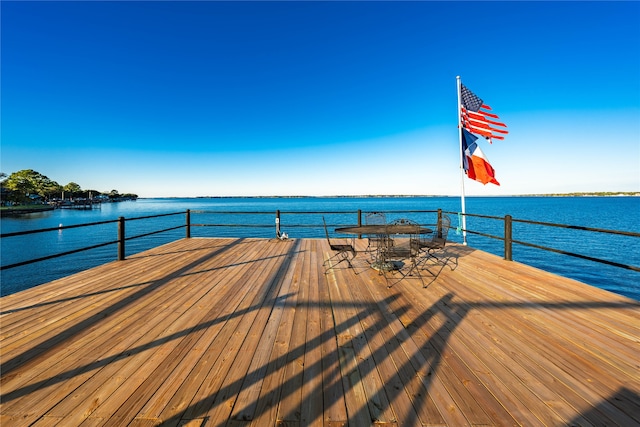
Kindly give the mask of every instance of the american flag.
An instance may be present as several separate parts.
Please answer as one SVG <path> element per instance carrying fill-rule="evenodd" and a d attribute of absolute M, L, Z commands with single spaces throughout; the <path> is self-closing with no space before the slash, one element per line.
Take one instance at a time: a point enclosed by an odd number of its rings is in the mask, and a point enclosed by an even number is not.
<path fill-rule="evenodd" d="M 499 118 L 497 115 L 490 112 L 491 107 L 483 103 L 483 100 L 476 95 L 461 83 L 461 99 L 462 103 L 461 108 L 462 126 L 470 132 L 483 136 L 491 142 L 493 139 L 504 140 L 504 135 L 508 133 L 505 124 L 494 120 Z"/>

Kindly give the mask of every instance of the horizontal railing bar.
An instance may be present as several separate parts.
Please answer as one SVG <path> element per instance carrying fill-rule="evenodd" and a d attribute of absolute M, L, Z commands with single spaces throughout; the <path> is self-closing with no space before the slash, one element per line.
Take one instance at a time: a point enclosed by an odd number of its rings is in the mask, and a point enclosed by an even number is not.
<path fill-rule="evenodd" d="M 275 211 L 215 211 L 193 210 L 189 210 L 193 214 L 226 214 L 249 215 L 254 214 L 263 215 L 274 215 Z"/>
<path fill-rule="evenodd" d="M 77 224 L 73 225 L 53 227 L 49 228 L 33 230 L 16 232 L 0 234 L 0 238 L 10 237 L 31 234 L 43 232 L 57 231 L 61 230 L 91 226 L 99 225 L 118 222 L 118 220 L 108 220 L 104 221 L 89 223 Z"/>
<path fill-rule="evenodd" d="M 161 217 L 176 215 L 183 215 L 185 214 L 184 210 L 183 212 L 178 212 L 170 213 L 160 214 L 145 216 L 130 218 L 126 218 L 127 221 L 136 220 L 147 219 Z"/>
<path fill-rule="evenodd" d="M 640 267 L 637 267 L 629 265 L 601 259 L 579 254 L 574 253 L 553 248 L 543 246 L 531 243 L 514 240 L 512 242 L 525 246 L 548 251 L 556 253 L 574 257 L 591 261 L 605 264 L 617 267 L 640 272 Z"/>
<path fill-rule="evenodd" d="M 300 211 L 280 211 L 280 214 L 319 214 L 357 214 L 358 211 Z M 403 213 L 434 213 L 438 210 L 384 210 L 384 212 L 388 214 Z M 369 211 L 361 210 L 362 213 L 368 213 L 379 212 L 377 211 Z"/>
<path fill-rule="evenodd" d="M 292 224 L 287 223 L 283 224 L 280 224 L 284 227 L 289 228 L 314 228 L 318 229 L 322 231 L 324 237 L 323 225 L 319 224 Z M 347 224 L 327 224 L 328 227 L 334 228 L 352 226 L 354 224 L 351 223 Z"/>
<path fill-rule="evenodd" d="M 467 213 L 463 214 L 459 212 L 444 211 L 442 212 L 446 214 L 459 215 L 463 215 L 469 217 L 483 218 L 487 219 L 504 220 L 504 217 L 488 216 L 489 215 L 473 214 Z"/>
<path fill-rule="evenodd" d="M 502 237 L 492 235 L 470 230 L 463 230 L 470 234 L 480 235 L 481 236 L 495 239 L 504 241 L 504 238 Z"/>
<path fill-rule="evenodd" d="M 268 215 L 273 215 L 275 211 L 213 211 L 195 210 L 191 210 L 190 213 L 201 214 L 230 214 L 249 215 L 253 214 Z M 352 211 L 284 211 L 280 210 L 280 214 L 316 214 L 320 215 L 325 214 L 357 214 L 358 210 Z M 434 213 L 438 210 L 385 210 L 384 213 Z M 366 211 L 362 210 L 361 212 L 363 213 L 378 212 L 376 211 Z"/>
<path fill-rule="evenodd" d="M 193 224 L 192 222 L 191 226 L 204 227 L 224 227 L 247 228 L 272 228 L 275 226 L 272 224 L 250 225 L 246 224 Z"/>
<path fill-rule="evenodd" d="M 543 222 L 527 220 L 513 219 L 512 218 L 512 222 L 546 226 L 578 230 L 597 232 L 611 234 L 628 236 L 635 237 L 640 237 L 640 233 L 604 229 L 596 228 L 581 226 L 568 225 Z"/>
<path fill-rule="evenodd" d="M 179 225 L 181 226 L 177 226 L 164 229 L 146 233 L 134 236 L 132 236 L 125 238 L 126 241 L 135 239 L 152 235 L 157 234 L 164 232 L 187 227 L 185 226 L 187 225 Z"/>
<path fill-rule="evenodd" d="M 94 249 L 105 246 L 118 243 L 118 240 L 114 241 L 103 243 L 68 251 L 39 258 L 31 260 L 15 263 L 0 267 L 0 270 L 4 270 L 29 264 L 56 258 L 81 252 Z"/>
<path fill-rule="evenodd" d="M 274 228 L 273 224 L 193 224 L 192 222 L 191 227 L 224 227 L 247 228 Z M 281 224 L 287 228 L 312 228 L 321 230 L 323 226 L 319 224 L 295 224 L 285 223 L 287 224 Z M 350 223 L 348 224 L 328 224 L 328 227 L 337 227 L 350 226 L 354 225 Z"/>

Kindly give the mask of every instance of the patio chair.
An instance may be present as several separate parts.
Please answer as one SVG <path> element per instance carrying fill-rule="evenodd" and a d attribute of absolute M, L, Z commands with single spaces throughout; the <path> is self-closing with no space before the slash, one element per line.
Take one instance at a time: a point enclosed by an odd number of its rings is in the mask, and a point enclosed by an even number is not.
<path fill-rule="evenodd" d="M 379 257 L 383 265 L 393 267 L 381 269 L 387 282 L 387 286 L 390 287 L 394 284 L 389 282 L 389 278 L 397 272 L 404 278 L 415 274 L 420 280 L 424 288 L 424 283 L 418 265 L 418 258 L 421 251 L 420 240 L 419 224 L 413 221 L 406 219 L 398 219 L 388 224 L 387 229 L 392 229 L 394 225 L 408 225 L 415 226 L 412 232 L 398 236 L 394 236 L 391 231 L 387 233 L 385 241 L 379 251 Z M 407 269 L 404 268 L 407 261 L 411 264 Z"/>
<path fill-rule="evenodd" d="M 367 235 L 368 243 L 366 250 L 369 253 L 373 256 L 375 256 L 375 252 L 377 251 L 379 246 L 383 243 L 386 238 L 386 234 L 371 234 Z M 365 215 L 365 225 L 386 225 L 386 217 L 385 213 L 376 212 L 372 212 Z"/>
<path fill-rule="evenodd" d="M 427 235 L 425 239 L 421 238 L 419 244 L 420 248 L 424 251 L 426 251 L 426 259 L 433 257 L 437 260 L 438 258 L 435 254 L 435 252 L 443 250 L 447 241 L 448 232 L 450 228 L 451 220 L 448 215 L 442 215 L 442 216 L 436 227 L 436 230 L 431 235 Z"/>
<path fill-rule="evenodd" d="M 354 244 L 342 243 L 337 243 L 329 238 L 329 233 L 324 216 L 323 217 L 323 221 L 326 238 L 329 244 L 331 250 L 336 253 L 322 263 L 325 268 L 325 275 L 329 270 L 333 269 L 342 262 L 346 262 L 350 268 L 354 269 L 351 261 L 356 255 Z M 348 255 L 351 254 L 351 259 Z"/>

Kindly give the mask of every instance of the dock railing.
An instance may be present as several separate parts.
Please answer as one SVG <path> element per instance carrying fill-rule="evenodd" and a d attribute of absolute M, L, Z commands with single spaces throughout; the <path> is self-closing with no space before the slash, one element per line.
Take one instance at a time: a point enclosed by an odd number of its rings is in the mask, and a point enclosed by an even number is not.
<path fill-rule="evenodd" d="M 640 233 L 625 231 L 621 231 L 597 228 L 536 221 L 519 219 L 515 219 L 510 215 L 506 215 L 502 217 L 473 214 L 465 214 L 469 218 L 479 218 L 499 221 L 503 221 L 503 235 L 499 236 L 469 229 L 465 230 L 468 234 L 481 236 L 502 241 L 504 246 L 504 260 L 513 261 L 513 245 L 515 244 L 568 256 L 630 270 L 640 272 L 640 267 L 568 251 L 550 247 L 545 245 L 514 239 L 514 235 L 513 228 L 514 224 L 524 224 L 570 230 L 578 230 L 611 235 L 633 237 L 637 238 L 640 237 Z M 462 215 L 456 212 L 444 212 L 453 215 Z"/>
<path fill-rule="evenodd" d="M 117 218 L 119 219 L 87 223 L 63 226 L 17 232 L 4 233 L 0 234 L 0 239 L 23 236 L 37 233 L 60 232 L 65 230 L 96 226 L 107 224 L 117 224 L 117 239 L 88 246 L 81 247 L 71 250 L 57 253 L 42 257 L 22 261 L 0 266 L 0 270 L 5 270 L 34 263 L 87 251 L 110 245 L 117 245 L 117 260 L 125 260 L 125 242 L 130 240 L 137 239 L 168 231 L 187 227 L 184 224 L 128 237 L 126 235 L 126 221 L 134 221 L 176 215 L 184 215 L 184 212 L 177 212 L 171 213 L 130 218 L 121 217 Z"/>
<path fill-rule="evenodd" d="M 89 227 L 112 223 L 117 223 L 116 239 L 36 258 L 24 260 L 0 266 L 1 271 L 42 261 L 78 253 L 110 245 L 117 245 L 117 260 L 124 260 L 126 256 L 125 246 L 128 241 L 184 228 L 186 238 L 190 238 L 194 228 L 225 230 L 221 235 L 225 236 L 282 237 L 285 232 L 291 237 L 321 238 L 323 234 L 322 216 L 326 216 L 329 229 L 353 225 L 361 225 L 364 217 L 368 211 L 249 211 L 215 211 L 187 210 L 185 211 L 129 218 L 120 217 L 112 220 L 0 234 L 0 239 L 14 238 L 28 234 L 53 232 L 80 227 Z M 504 260 L 513 261 L 513 244 L 564 255 L 634 271 L 640 272 L 640 267 L 619 262 L 551 247 L 541 243 L 523 240 L 514 229 L 514 225 L 532 225 L 560 229 L 575 230 L 636 238 L 640 237 L 640 233 L 552 223 L 515 219 L 508 215 L 501 217 L 466 213 L 466 217 L 494 221 L 501 224 L 479 229 L 461 229 L 461 213 L 440 210 L 389 210 L 384 212 L 389 220 L 401 217 L 411 219 L 423 226 L 434 227 L 440 223 L 442 215 L 446 214 L 458 219 L 455 232 L 465 231 L 470 234 L 503 242 Z M 131 236 L 126 236 L 127 222 L 179 215 L 185 215 L 185 221 L 181 224 Z M 456 241 L 455 233 L 449 233 L 450 240 Z M 523 233 L 532 236 L 543 233 Z M 221 218 L 232 218 L 226 222 Z M 502 230 L 502 235 L 497 234 Z"/>

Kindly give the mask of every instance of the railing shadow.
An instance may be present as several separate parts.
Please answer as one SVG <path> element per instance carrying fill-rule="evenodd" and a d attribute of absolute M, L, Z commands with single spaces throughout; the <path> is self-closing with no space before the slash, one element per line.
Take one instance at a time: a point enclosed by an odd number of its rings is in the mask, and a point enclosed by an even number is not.
<path fill-rule="evenodd" d="M 68 378 L 81 375 L 88 372 L 105 367 L 114 362 L 126 358 L 133 357 L 141 353 L 160 346 L 172 341 L 184 338 L 190 334 L 198 332 L 225 322 L 236 317 L 241 317 L 248 313 L 259 309 L 262 305 L 257 306 L 255 305 L 245 309 L 235 311 L 229 315 L 201 323 L 192 328 L 181 330 L 174 333 L 152 341 L 130 348 L 123 352 L 118 353 L 61 373 L 57 373 L 54 377 L 49 378 L 39 381 L 5 394 L 0 394 L 0 401 L 7 402 L 19 398 L 37 390 L 45 386 L 50 386 L 64 381 Z M 291 295 L 282 295 L 282 296 L 266 301 L 267 304 L 274 304 L 281 300 L 285 300 Z M 3 372 L 3 376 L 8 373 Z"/>
<path fill-rule="evenodd" d="M 251 387 L 257 381 L 262 381 L 262 377 L 256 375 L 257 371 L 261 371 L 267 367 L 261 366 L 253 371 L 248 372 L 239 379 L 219 389 L 213 394 L 193 403 L 180 414 L 163 421 L 162 425 L 176 425 L 188 413 L 188 419 L 201 418 L 212 411 L 216 406 L 224 403 L 224 399 L 216 399 L 216 396 L 228 397 L 236 394 L 243 388 Z M 285 364 L 287 360 L 304 357 L 306 352 L 321 347 L 326 340 L 332 340 L 360 322 L 360 319 L 368 317 L 379 310 L 376 305 L 364 304 L 356 315 L 351 316 L 345 321 L 336 325 L 334 330 L 326 330 L 320 335 L 309 340 L 305 344 L 290 350 L 287 354 L 269 362 L 270 365 L 280 366 Z M 398 370 L 403 372 L 406 368 L 423 369 L 426 362 L 428 371 L 436 371 L 439 364 L 442 351 L 436 351 L 426 360 L 421 353 L 413 354 L 405 364 L 407 366 L 400 366 Z M 305 370 L 323 372 L 325 378 L 333 378 L 341 389 L 345 384 L 339 379 L 346 374 L 340 371 L 340 365 L 334 365 L 332 370 L 326 371 L 326 365 L 333 365 L 326 360 L 330 358 L 336 359 L 338 355 L 328 355 L 311 365 L 305 366 Z M 389 356 L 390 349 L 411 338 L 409 334 L 403 334 L 400 338 L 388 339 L 384 346 L 377 348 L 372 354 L 373 359 L 379 363 Z M 391 387 L 378 392 L 385 394 L 385 398 L 370 395 L 369 399 L 374 401 L 395 400 L 400 393 L 405 393 L 404 388 Z M 280 400 L 289 396 L 282 390 L 296 390 L 291 385 L 302 383 L 304 372 L 299 372 L 280 386 Z M 389 320 L 382 318 L 367 328 L 370 333 L 376 334 L 389 327 Z M 364 407 L 349 415 L 349 419 L 376 421 L 370 419 L 368 407 Z M 255 408 L 269 408 L 268 402 L 264 401 L 273 397 L 264 394 L 256 401 L 249 405 Z M 444 343 L 456 327 L 448 328 L 444 324 L 438 332 Z M 424 312 L 415 326 L 417 330 L 434 314 L 434 310 Z M 363 378 L 369 374 L 371 365 L 362 364 L 358 367 L 359 377 Z M 343 393 L 333 393 L 334 400 L 324 401 L 324 406 L 328 407 L 342 399 Z M 428 393 L 430 379 L 426 377 L 422 379 L 424 394 Z M 298 418 L 298 414 L 285 414 L 281 419 L 290 420 Z M 246 421 L 257 418 L 263 413 L 256 411 L 248 418 L 242 418 Z M 234 412 L 247 413 L 246 408 L 234 408 Z M 319 308 L 328 308 L 325 303 L 313 302 Z M 403 315 L 405 308 L 396 309 L 396 315 Z M 396 297 L 391 296 L 384 302 L 385 306 Z M 457 314 L 462 318 L 466 313 L 463 308 Z M 218 426 L 226 425 L 226 420 L 214 424 Z M 320 389 L 312 393 L 322 395 L 324 390 Z M 319 381 L 321 389 L 327 385 Z M 317 420 L 311 419 L 304 422 L 312 422 Z M 444 299 L 451 299 L 450 295 Z M 419 407 L 415 413 L 420 412 Z"/>
<path fill-rule="evenodd" d="M 99 291 L 86 293 L 81 295 L 77 295 L 70 297 L 58 299 L 22 307 L 10 309 L 5 311 L 0 311 L 0 315 L 13 313 L 57 304 L 107 294 L 137 287 L 153 285 L 156 281 L 149 281 L 123 286 L 115 287 Z M 219 270 L 224 270 L 230 267 L 238 266 L 255 263 L 270 259 L 285 257 L 287 255 L 276 255 L 247 261 L 230 263 L 211 268 L 185 272 L 181 274 L 175 274 L 171 276 L 171 280 L 180 277 L 184 277 L 211 272 Z M 186 253 L 193 253 L 195 249 L 184 249 L 184 250 L 165 252 L 154 254 L 139 256 L 132 256 L 128 260 L 140 259 L 150 257 L 172 255 Z M 231 246 L 225 245 L 225 250 L 237 245 L 241 242 L 236 242 Z M 209 256 L 199 260 L 194 264 L 197 264 L 209 258 Z M 209 250 L 211 249 L 200 247 L 196 251 Z M 215 256 L 219 255 L 218 251 Z"/>
<path fill-rule="evenodd" d="M 165 285 L 174 279 L 188 272 L 205 261 L 216 257 L 243 241 L 243 239 L 238 239 L 222 247 L 215 251 L 209 252 L 188 264 L 172 272 L 161 278 L 149 283 L 133 294 L 106 307 L 87 318 L 74 325 L 70 328 L 52 337 L 19 355 L 7 361 L 3 361 L 0 367 L 0 371 L 4 376 L 11 372 L 12 370 L 35 357 L 40 357 L 46 352 L 65 341 L 70 339 L 88 329 L 108 316 L 111 316 L 120 311 L 130 306 L 146 295 Z"/>
<path fill-rule="evenodd" d="M 215 248 L 227 246 L 228 242 L 235 241 L 235 246 L 246 245 L 254 245 L 253 239 L 247 238 L 228 237 L 211 239 L 202 239 L 194 236 L 193 240 L 197 239 L 204 240 L 211 242 L 211 245 L 205 245 L 199 244 L 197 248 L 187 248 L 176 250 L 166 251 L 168 250 L 157 251 L 158 248 L 141 252 L 136 254 L 129 255 L 126 259 L 130 260 L 157 257 L 175 254 L 192 253 L 195 251 L 208 251 Z"/>
<path fill-rule="evenodd" d="M 590 424 L 589 420 L 600 418 L 602 413 L 618 415 L 617 425 L 624 426 L 635 426 L 640 425 L 640 408 L 637 403 L 640 402 L 640 395 L 629 388 L 621 387 L 617 392 L 605 399 L 587 411 L 580 413 L 566 425 L 572 426 L 576 425 L 586 425 Z M 636 402 L 635 406 L 628 409 L 629 416 L 620 412 L 619 405 L 624 402 Z"/>

